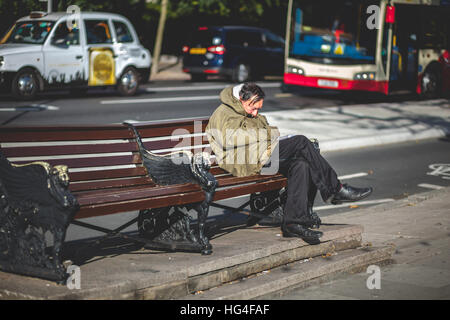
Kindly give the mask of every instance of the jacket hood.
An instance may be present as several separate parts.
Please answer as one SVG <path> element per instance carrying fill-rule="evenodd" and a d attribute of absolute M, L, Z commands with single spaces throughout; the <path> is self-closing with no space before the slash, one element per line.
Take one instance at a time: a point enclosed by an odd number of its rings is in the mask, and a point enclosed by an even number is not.
<path fill-rule="evenodd" d="M 240 100 L 233 95 L 233 90 L 234 86 L 229 86 L 222 90 L 220 94 L 220 100 L 225 104 L 230 107 L 236 112 L 240 114 L 245 116 L 247 114 L 246 113 L 244 109 Z"/>

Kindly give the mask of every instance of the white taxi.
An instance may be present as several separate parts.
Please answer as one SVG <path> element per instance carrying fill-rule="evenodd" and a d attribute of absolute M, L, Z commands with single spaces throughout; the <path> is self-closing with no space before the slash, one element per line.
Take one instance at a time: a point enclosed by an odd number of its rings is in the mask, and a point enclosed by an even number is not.
<path fill-rule="evenodd" d="M 25 99 L 33 99 L 39 91 L 54 88 L 68 88 L 73 91 L 83 91 L 90 87 L 97 87 L 112 86 L 116 87 L 120 94 L 128 96 L 135 94 L 140 83 L 147 82 L 150 74 L 151 58 L 150 52 L 142 46 L 132 25 L 125 17 L 117 14 L 93 12 L 81 12 L 75 18 L 64 12 L 45 13 L 41 12 L 33 12 L 28 16 L 19 19 L 0 40 L 0 88 L 13 94 L 16 98 Z"/>

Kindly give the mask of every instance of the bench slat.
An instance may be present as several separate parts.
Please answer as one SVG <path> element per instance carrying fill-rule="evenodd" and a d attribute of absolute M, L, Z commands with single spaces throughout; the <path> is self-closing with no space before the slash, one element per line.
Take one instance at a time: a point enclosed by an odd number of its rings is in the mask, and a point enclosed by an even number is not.
<path fill-rule="evenodd" d="M 195 191 L 191 192 L 154 197 L 155 198 L 146 198 L 124 201 L 119 201 L 112 203 L 102 203 L 82 206 L 79 212 L 76 214 L 75 219 L 80 219 L 95 216 L 99 216 L 122 212 L 143 210 L 143 208 L 155 208 L 164 207 L 169 205 L 173 206 L 178 205 L 185 205 L 190 203 L 199 202 L 204 200 L 204 193 L 201 191 Z M 281 178 L 267 181 L 259 184 L 242 186 L 237 188 L 230 188 L 217 191 L 214 197 L 214 201 L 217 201 L 244 194 L 249 194 L 255 192 L 262 192 L 285 187 L 287 179 Z"/>
<path fill-rule="evenodd" d="M 63 145 L 65 146 L 57 145 L 38 146 L 22 147 L 3 147 L 2 151 L 6 157 L 21 157 L 44 156 L 69 155 L 87 154 L 104 153 L 127 152 L 134 152 L 139 151 L 136 142 L 127 142 L 125 143 L 110 143 L 112 144 L 105 143 L 91 144 L 69 145 Z"/>
<path fill-rule="evenodd" d="M 209 142 L 205 136 L 200 137 L 187 137 L 174 139 L 170 138 L 162 140 L 151 141 L 147 141 L 143 142 L 145 148 L 152 151 L 161 149 L 165 149 L 177 147 L 191 147 L 199 145 L 209 144 Z"/>
<path fill-rule="evenodd" d="M 189 183 L 183 184 L 164 186 L 157 185 L 151 188 L 145 187 L 132 187 L 115 190 L 108 190 L 107 195 L 102 191 L 97 190 L 83 193 L 78 193 L 77 195 L 80 205 L 91 205 L 110 202 L 132 200 L 148 197 L 152 197 L 177 193 L 190 192 L 200 190 L 200 186 L 196 184 Z M 229 187 L 249 183 L 258 184 L 275 179 L 285 179 L 280 175 L 275 176 L 261 176 L 217 178 L 219 187 Z"/>
<path fill-rule="evenodd" d="M 109 126 L 105 126 L 91 127 L 87 126 L 69 127 L 10 127 L 0 128 L 0 142 L 38 142 L 61 141 L 97 140 L 133 139 L 133 134 L 130 129 L 122 125 L 111 125 Z"/>
<path fill-rule="evenodd" d="M 154 208 L 165 207 L 169 205 L 173 206 L 180 205 L 185 205 L 191 203 L 200 202 L 204 200 L 204 193 L 200 191 L 190 192 L 180 194 L 175 194 L 151 198 L 144 198 L 131 201 L 124 201 L 112 203 L 102 203 L 95 205 L 83 206 L 76 215 L 74 219 L 81 219 L 96 216 L 100 216 L 124 212 L 144 210 L 142 208 Z"/>
<path fill-rule="evenodd" d="M 150 188 L 144 187 L 130 187 L 117 190 L 108 190 L 107 194 L 101 191 L 95 191 L 83 193 L 74 193 L 77 197 L 78 201 L 81 206 L 98 204 L 103 203 L 109 203 L 121 201 L 126 201 L 147 198 L 156 197 L 173 194 L 178 194 L 180 195 L 185 192 L 200 191 L 200 186 L 196 184 L 188 183 L 186 184 L 182 184 L 166 186 L 154 186 Z"/>
<path fill-rule="evenodd" d="M 240 186 L 218 190 L 215 194 L 213 201 L 217 201 L 239 196 L 244 195 L 249 195 L 256 192 L 263 192 L 275 189 L 281 189 L 287 185 L 287 179 L 283 177 L 284 178 L 279 178 L 265 181 L 265 182 L 258 183 Z"/>
<path fill-rule="evenodd" d="M 144 176 L 148 174 L 145 168 L 141 166 L 142 167 L 129 168 L 119 169 L 101 170 L 89 171 L 73 172 L 69 172 L 69 178 L 71 182 L 85 181 L 89 180 L 93 180 L 110 179 L 131 177 Z"/>
<path fill-rule="evenodd" d="M 155 126 L 135 125 L 138 131 L 141 138 L 148 138 L 184 134 L 203 133 L 206 127 L 207 122 L 203 121 L 200 125 L 196 125 L 191 122 L 181 125 L 177 125 L 176 123 L 169 123 L 163 126 Z"/>
<path fill-rule="evenodd" d="M 146 185 L 147 187 L 151 187 L 155 186 L 154 182 L 148 177 L 139 177 L 135 178 L 131 178 L 112 180 L 111 179 L 102 181 L 84 182 L 78 183 L 71 183 L 69 186 L 70 192 L 85 191 L 103 189 L 119 188 L 123 188 L 127 187 L 136 186 Z"/>
<path fill-rule="evenodd" d="M 279 178 L 284 177 L 280 174 L 276 175 L 256 175 L 245 177 L 238 177 L 230 176 L 220 177 L 216 178 L 218 182 L 218 187 L 223 187 L 246 183 L 263 182 L 268 180 L 272 180 L 275 178 Z"/>
<path fill-rule="evenodd" d="M 66 165 L 70 168 L 81 168 L 92 167 L 113 166 L 120 165 L 137 164 L 141 164 L 141 157 L 138 153 L 131 155 L 118 156 L 100 157 L 72 158 L 68 159 L 50 159 L 40 160 L 48 163 L 53 166 L 58 165 Z M 26 164 L 32 162 L 29 160 L 25 161 L 13 161 L 13 163 L 18 164 Z"/>

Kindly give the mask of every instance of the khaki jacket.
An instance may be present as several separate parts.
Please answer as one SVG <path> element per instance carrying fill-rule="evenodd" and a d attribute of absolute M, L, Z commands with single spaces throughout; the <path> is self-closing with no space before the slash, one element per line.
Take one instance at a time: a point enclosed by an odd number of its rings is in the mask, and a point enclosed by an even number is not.
<path fill-rule="evenodd" d="M 272 153 L 278 143 L 279 133 L 278 129 L 269 125 L 266 118 L 260 114 L 256 117 L 252 117 L 246 113 L 240 100 L 233 96 L 233 87 L 226 87 L 220 94 L 220 98 L 222 103 L 213 113 L 206 128 L 206 133 L 212 150 L 216 156 L 219 167 L 238 177 L 253 175 L 258 174 L 263 166 L 268 160 Z"/>

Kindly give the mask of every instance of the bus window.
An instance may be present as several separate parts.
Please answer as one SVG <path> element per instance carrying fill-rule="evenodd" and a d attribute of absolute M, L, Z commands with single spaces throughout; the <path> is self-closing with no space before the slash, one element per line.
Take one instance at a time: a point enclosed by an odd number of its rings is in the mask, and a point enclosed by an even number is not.
<path fill-rule="evenodd" d="M 371 5 L 379 5 L 379 1 L 357 0 L 340 1 L 308 0 L 296 0 L 294 4 L 291 19 L 292 23 L 289 56 L 314 62 L 336 64 L 375 64 L 375 59 L 377 28 L 367 28 L 367 21 L 370 15 L 366 9 Z"/>
<path fill-rule="evenodd" d="M 448 21 L 448 17 L 442 17 L 436 9 L 438 8 L 425 8 L 427 9 L 422 11 L 422 20 L 421 18 L 422 26 L 422 48 L 445 48 L 447 44 L 445 33 L 446 28 L 444 26 Z"/>

